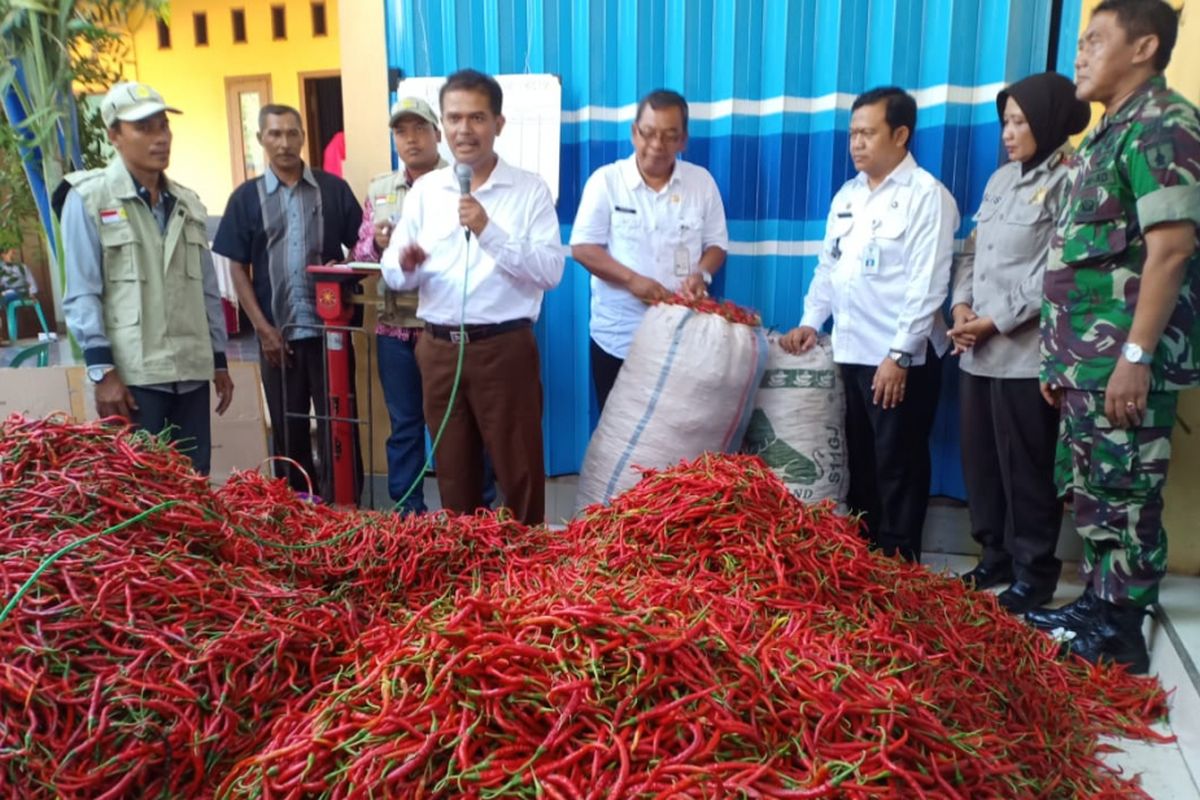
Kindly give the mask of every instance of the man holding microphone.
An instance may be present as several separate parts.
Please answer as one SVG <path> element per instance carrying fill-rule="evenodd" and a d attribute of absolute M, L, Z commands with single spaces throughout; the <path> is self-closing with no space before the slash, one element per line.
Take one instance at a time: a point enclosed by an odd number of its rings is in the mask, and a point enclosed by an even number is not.
<path fill-rule="evenodd" d="M 425 422 L 422 405 L 422 382 L 414 351 L 424 324 L 417 316 L 418 296 L 417 291 L 399 292 L 385 289 L 383 307 L 376 326 L 376 343 L 379 375 L 391 426 L 386 444 L 389 494 L 394 502 L 406 497 L 401 513 L 422 513 L 427 510 L 422 483 L 417 480 L 425 465 Z M 389 121 L 396 152 L 401 162 L 401 169 L 376 176 L 369 185 L 357 244 L 353 251 L 353 261 L 378 262 L 401 215 L 405 199 L 416 180 L 446 164 L 438 149 L 441 138 L 436 115 L 425 99 L 404 96 L 393 105 Z M 490 472 L 485 477 L 484 502 L 489 506 L 495 496 L 494 480 Z"/>
<path fill-rule="evenodd" d="M 557 217 L 548 187 L 539 176 L 505 163 L 494 151 L 495 138 L 503 131 L 502 90 L 494 78 L 474 70 L 462 70 L 450 76 L 440 91 L 443 129 L 457 164 L 434 171 L 413 187 L 406 197 L 402 217 L 381 259 L 384 279 L 393 291 L 419 290 L 418 316 L 427 323 L 415 349 L 423 383 L 425 419 L 443 419 L 458 375 L 458 387 L 438 452 L 438 482 L 444 508 L 464 514 L 483 506 L 483 462 L 485 449 L 491 455 L 498 483 L 516 518 L 527 525 L 544 522 L 545 482 L 541 425 L 542 395 L 539 358 L 532 327 L 540 312 L 543 293 L 559 283 L 565 263 Z M 457 370 L 461 345 L 463 353 L 461 375 Z"/>

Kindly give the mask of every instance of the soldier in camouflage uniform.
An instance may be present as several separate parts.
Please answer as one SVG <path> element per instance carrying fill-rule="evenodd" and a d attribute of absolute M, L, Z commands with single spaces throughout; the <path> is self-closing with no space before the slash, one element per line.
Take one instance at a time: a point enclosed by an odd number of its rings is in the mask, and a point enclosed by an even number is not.
<path fill-rule="evenodd" d="M 1178 32 L 1177 12 L 1160 0 L 1107 0 L 1098 5 L 1079 46 L 1076 64 L 1079 98 L 1104 104 L 1105 116 L 1081 146 L 1047 270 L 1042 318 L 1042 393 L 1062 410 L 1056 472 L 1061 491 L 1073 498 L 1076 526 L 1085 542 L 1082 570 L 1088 587 L 1082 597 L 1062 609 L 1030 611 L 1026 619 L 1043 629 L 1059 629 L 1073 651 L 1091 660 L 1115 660 L 1143 673 L 1150 664 L 1141 628 L 1145 608 L 1155 600 L 1166 565 L 1166 539 L 1160 518 L 1178 390 L 1200 385 L 1200 258 L 1195 247 L 1200 219 L 1200 111 L 1166 86 L 1163 74 Z"/>

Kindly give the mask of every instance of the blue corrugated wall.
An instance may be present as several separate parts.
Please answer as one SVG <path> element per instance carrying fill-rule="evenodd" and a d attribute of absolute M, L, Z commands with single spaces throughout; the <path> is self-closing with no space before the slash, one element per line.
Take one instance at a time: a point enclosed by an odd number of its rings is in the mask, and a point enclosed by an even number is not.
<path fill-rule="evenodd" d="M 554 73 L 562 78 L 564 107 L 559 214 L 566 241 L 584 182 L 593 169 L 630 153 L 629 128 L 637 98 L 660 85 L 682 91 L 692 105 L 691 138 L 684 158 L 709 168 L 722 190 L 730 226 L 732 255 L 714 287 L 717 294 L 760 310 L 767 324 L 786 330 L 798 321 L 831 196 L 853 172 L 847 152 L 848 107 L 854 95 L 874 85 L 897 84 L 916 92 L 921 107 L 913 150 L 919 162 L 945 182 L 959 202 L 965 230 L 1000 153 L 994 94 L 1001 85 L 1046 68 L 1053 2 L 1042 0 L 386 0 L 389 65 L 409 76 L 439 76 L 467 66 L 493 73 Z M 578 471 L 593 423 L 587 352 L 588 280 L 582 267 L 570 261 L 562 285 L 547 296 L 538 331 L 546 399 L 547 468 L 552 475 Z M 957 441 L 957 380 L 947 379 L 934 438 L 934 494 L 963 496 Z M 1076 7 L 1063 16 L 1058 65 L 1069 66 L 1078 19 Z M 953 379 L 957 364 L 947 363 L 947 377 Z"/>

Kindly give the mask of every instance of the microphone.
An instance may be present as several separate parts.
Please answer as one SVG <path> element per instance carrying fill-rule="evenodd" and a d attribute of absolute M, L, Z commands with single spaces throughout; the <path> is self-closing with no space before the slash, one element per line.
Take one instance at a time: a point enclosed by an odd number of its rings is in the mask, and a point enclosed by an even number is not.
<path fill-rule="evenodd" d="M 470 185 L 473 172 L 471 166 L 461 163 L 455 163 L 454 171 L 459 183 L 461 194 L 465 196 L 470 194 Z"/>
<path fill-rule="evenodd" d="M 469 165 L 459 162 L 454 165 L 454 171 L 459 183 L 461 195 L 464 197 L 470 195 L 470 187 L 473 170 Z M 464 227 L 465 237 L 469 241 L 471 233 L 469 229 Z"/>

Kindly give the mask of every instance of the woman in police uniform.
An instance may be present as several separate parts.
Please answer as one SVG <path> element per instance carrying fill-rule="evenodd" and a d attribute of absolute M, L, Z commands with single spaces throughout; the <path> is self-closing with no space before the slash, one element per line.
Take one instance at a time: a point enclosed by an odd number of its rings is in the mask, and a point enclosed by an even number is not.
<path fill-rule="evenodd" d="M 962 578 L 979 589 L 1011 583 L 998 599 L 1007 610 L 1019 615 L 1051 600 L 1062 568 L 1055 554 L 1062 510 L 1052 476 L 1059 413 L 1040 396 L 1038 326 L 1044 274 L 1052 235 L 1068 177 L 1069 137 L 1088 126 L 1090 106 L 1075 98 L 1075 84 L 1059 74 L 1050 72 L 1030 76 L 1000 92 L 996 100 L 1009 161 L 991 176 L 975 219 L 976 227 L 956 265 L 952 303 L 954 352 L 961 355 L 961 447 L 973 534 L 982 549 L 980 563 Z"/>

